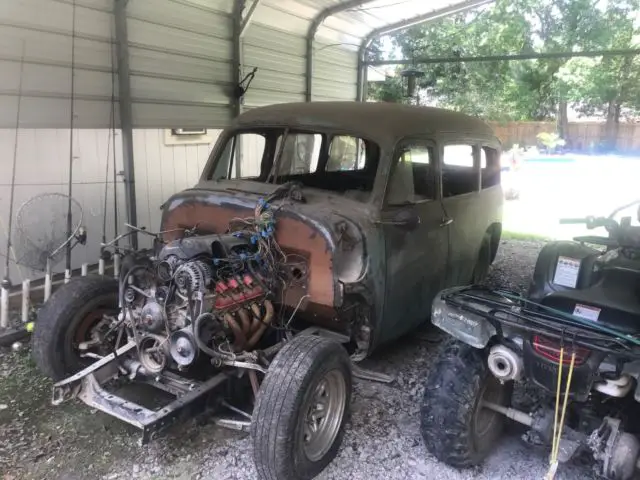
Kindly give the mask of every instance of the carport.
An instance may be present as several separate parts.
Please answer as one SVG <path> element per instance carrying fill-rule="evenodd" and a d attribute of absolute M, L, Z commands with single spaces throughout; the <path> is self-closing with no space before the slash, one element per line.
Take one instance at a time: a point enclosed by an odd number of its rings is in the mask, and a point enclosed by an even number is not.
<path fill-rule="evenodd" d="M 472 57 L 414 58 L 369 60 L 369 47 L 380 37 L 414 26 L 490 4 L 495 0 L 103 0 L 5 0 L 0 7 L 0 163 L 4 181 L 0 183 L 0 278 L 3 282 L 0 343 L 22 339 L 28 328 L 6 329 L 21 324 L 17 314 L 7 318 L 10 291 L 18 313 L 22 283 L 22 322 L 31 327 L 31 280 L 41 283 L 42 273 L 21 265 L 12 249 L 13 230 L 21 227 L 20 209 L 46 192 L 76 201 L 83 212 L 82 225 L 88 230 L 88 243 L 69 249 L 54 269 L 57 283 L 94 270 L 117 277 L 118 257 L 104 257 L 100 243 L 126 231 L 125 223 L 159 231 L 161 204 L 172 194 L 195 184 L 221 130 L 246 110 L 281 102 L 366 101 L 370 66 L 518 60 L 559 56 L 637 55 L 640 50 L 534 53 Z M 27 476 L 65 475 L 79 471 L 87 478 L 251 478 L 255 472 L 246 454 L 252 448 L 245 436 L 220 433 L 213 424 L 181 427 L 152 448 L 137 448 L 128 431 L 107 423 L 94 411 L 72 410 L 54 418 L 49 410 L 50 386 L 29 362 L 20 342 L 14 343 L 14 353 L 0 349 L 0 436 L 5 437 L 0 464 Z M 359 384 L 354 387 L 355 411 L 338 460 L 327 469 L 326 478 L 460 478 L 459 474 L 425 454 L 418 426 L 423 377 L 432 367 L 440 337 L 419 331 L 366 366 L 394 377 L 395 384 Z M 532 457 L 515 442 L 507 441 L 487 466 L 470 474 L 490 478 L 518 477 L 539 478 L 547 471 L 546 459 Z M 508 245 L 490 280 L 497 288 L 522 288 L 544 241 Z M 53 224 L 48 219 L 56 206 L 40 201 L 30 235 L 44 238 Z M 151 247 L 151 238 L 141 234 L 129 237 L 133 248 Z M 565 478 L 592 478 L 586 467 L 576 466 Z"/>
<path fill-rule="evenodd" d="M 0 149 L 4 170 L 9 173 L 16 158 L 14 201 L 9 174 L 1 187 L 1 218 L 14 218 L 21 205 L 43 192 L 70 194 L 84 209 L 83 221 L 89 233 L 88 246 L 75 248 L 65 267 L 78 270 L 83 263 L 97 263 L 100 237 L 112 238 L 123 221 L 157 231 L 160 205 L 171 193 L 193 185 L 220 130 L 244 110 L 274 103 L 298 101 L 363 100 L 365 96 L 367 47 L 378 36 L 486 4 L 491 0 L 439 1 L 355 0 L 234 0 L 13 0 L 0 6 Z M 13 283 L 30 275 L 11 266 Z M 5 221 L 1 237 L 4 251 L 9 221 Z M 0 278 L 8 276 L 1 266 Z"/>

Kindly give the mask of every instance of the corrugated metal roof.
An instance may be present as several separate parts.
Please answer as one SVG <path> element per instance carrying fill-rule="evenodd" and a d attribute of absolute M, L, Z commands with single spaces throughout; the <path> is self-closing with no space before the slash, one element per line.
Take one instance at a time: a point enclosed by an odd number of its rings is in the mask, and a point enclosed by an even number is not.
<path fill-rule="evenodd" d="M 358 47 L 361 40 L 374 30 L 405 20 L 457 5 L 464 5 L 466 1 L 454 0 L 372 0 L 361 5 L 328 17 L 319 28 L 317 35 L 317 39 L 335 42 L 339 42 L 346 46 Z M 306 34 L 310 23 L 319 13 L 328 8 L 344 3 L 345 0 L 262 0 L 255 14 L 254 21 L 276 27 L 283 28 L 296 34 Z"/>

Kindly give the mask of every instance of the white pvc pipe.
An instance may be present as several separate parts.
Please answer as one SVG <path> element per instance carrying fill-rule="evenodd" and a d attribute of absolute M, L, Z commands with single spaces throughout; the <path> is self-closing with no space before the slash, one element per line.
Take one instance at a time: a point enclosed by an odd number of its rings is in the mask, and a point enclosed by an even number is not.
<path fill-rule="evenodd" d="M 99 260 L 98 267 L 98 271 L 99 275 L 104 275 L 105 271 L 105 262 L 103 258 L 100 258 Z"/>
<path fill-rule="evenodd" d="M 9 292 L 8 288 L 1 287 L 0 314 L 0 328 L 9 328 Z"/>
<path fill-rule="evenodd" d="M 88 275 L 88 265 L 87 263 L 83 263 L 81 267 L 81 276 L 83 276 L 83 277 Z"/>
<path fill-rule="evenodd" d="M 67 269 L 65 271 L 65 277 L 64 282 L 65 284 L 69 283 L 69 282 L 71 278 L 71 270 Z"/>
<path fill-rule="evenodd" d="M 52 289 L 52 281 L 51 274 L 52 273 L 48 272 L 45 274 L 44 295 L 44 300 L 45 302 L 50 298 Z"/>
<path fill-rule="evenodd" d="M 29 319 L 30 301 L 30 279 L 25 279 L 22 284 L 22 323 L 28 323 Z"/>
<path fill-rule="evenodd" d="M 120 268 L 120 255 L 116 252 L 113 257 L 113 262 L 114 276 L 116 279 L 119 278 Z"/>

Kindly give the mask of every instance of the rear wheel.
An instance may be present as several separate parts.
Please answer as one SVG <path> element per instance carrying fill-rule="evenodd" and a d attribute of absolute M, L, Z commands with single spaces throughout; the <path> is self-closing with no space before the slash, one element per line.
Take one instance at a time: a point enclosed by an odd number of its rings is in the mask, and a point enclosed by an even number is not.
<path fill-rule="evenodd" d="M 341 443 L 350 402 L 352 382 L 350 360 L 344 348 L 335 342 L 317 336 L 297 336 L 276 355 L 261 386 L 253 413 L 251 433 L 255 463 L 259 480 L 287 480 L 310 479 L 319 474 L 336 456 Z"/>
<path fill-rule="evenodd" d="M 492 262 L 491 243 L 491 235 L 487 232 L 484 236 L 475 267 L 472 275 L 471 284 L 477 284 L 482 283 L 487 277 Z"/>
<path fill-rule="evenodd" d="M 479 464 L 488 454 L 501 434 L 504 426 L 504 418 L 501 414 L 483 407 L 484 401 L 506 406 L 510 404 L 512 383 L 501 384 L 487 369 L 482 350 L 478 350 L 458 342 L 453 342 L 447 346 L 443 355 L 433 369 L 426 382 L 421 412 L 421 432 L 427 448 L 438 460 L 458 468 L 470 467 Z"/>
<path fill-rule="evenodd" d="M 86 366 L 89 362 L 81 357 L 78 349 L 79 343 L 91 341 L 104 321 L 104 315 L 116 315 L 118 310 L 118 283 L 115 279 L 99 276 L 88 276 L 75 279 L 59 288 L 39 310 L 33 336 L 33 354 L 35 362 L 42 373 L 55 381 L 60 380 L 75 373 Z"/>

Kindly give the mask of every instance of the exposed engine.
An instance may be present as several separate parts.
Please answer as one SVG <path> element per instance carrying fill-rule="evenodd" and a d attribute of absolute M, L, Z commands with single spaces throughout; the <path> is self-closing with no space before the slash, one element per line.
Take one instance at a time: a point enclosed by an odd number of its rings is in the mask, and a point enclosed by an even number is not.
<path fill-rule="evenodd" d="M 127 324 L 136 343 L 140 363 L 148 373 L 159 373 L 168 367 L 186 369 L 203 354 L 211 358 L 213 365 L 242 360 L 257 346 L 274 318 L 274 307 L 270 298 L 285 288 L 287 283 L 282 268 L 286 257 L 273 238 L 275 227 L 271 213 L 263 202 L 256 209 L 256 219 L 239 219 L 243 225 L 232 233 L 188 237 L 168 243 L 160 251 L 158 255 L 132 267 L 123 276 L 120 288 L 120 302 L 122 309 L 119 321 Z"/>

